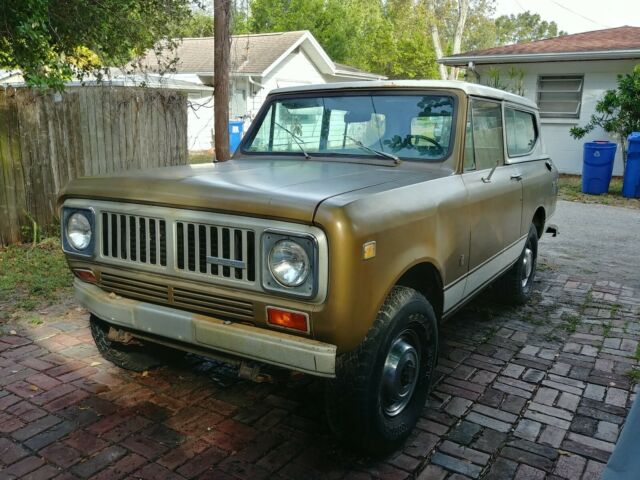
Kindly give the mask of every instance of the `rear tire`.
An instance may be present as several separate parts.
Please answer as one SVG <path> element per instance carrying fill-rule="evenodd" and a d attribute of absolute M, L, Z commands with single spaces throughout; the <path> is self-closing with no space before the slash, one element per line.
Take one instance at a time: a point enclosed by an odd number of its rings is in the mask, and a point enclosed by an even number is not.
<path fill-rule="evenodd" d="M 517 262 L 506 272 L 501 280 L 502 293 L 501 297 L 505 303 L 516 305 L 521 305 L 526 303 L 530 300 L 533 290 L 533 285 L 537 266 L 538 238 L 536 226 L 531 224 L 524 248 Z"/>
<path fill-rule="evenodd" d="M 336 379 L 327 383 L 325 402 L 329 423 L 333 431 L 351 447 L 368 454 L 379 455 L 393 450 L 400 446 L 413 430 L 423 410 L 430 387 L 438 349 L 438 333 L 436 316 L 432 307 L 425 297 L 411 288 L 396 286 L 391 292 L 362 343 L 352 352 L 342 354 L 337 358 Z"/>
<path fill-rule="evenodd" d="M 160 345 L 152 344 L 140 341 L 143 345 L 128 345 L 110 340 L 106 337 L 110 327 L 108 323 L 93 315 L 90 315 L 90 329 L 97 348 L 101 355 L 107 360 L 121 368 L 137 372 L 141 372 L 173 362 L 184 356 L 183 352 Z"/>

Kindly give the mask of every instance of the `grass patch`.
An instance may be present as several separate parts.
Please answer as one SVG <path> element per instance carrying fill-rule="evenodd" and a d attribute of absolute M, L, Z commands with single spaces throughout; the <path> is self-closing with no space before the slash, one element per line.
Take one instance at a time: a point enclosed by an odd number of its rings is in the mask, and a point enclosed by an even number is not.
<path fill-rule="evenodd" d="M 616 303 L 617 304 L 612 304 L 610 307 L 610 315 L 614 317 L 621 311 L 622 307 L 621 305 Z"/>
<path fill-rule="evenodd" d="M 565 322 L 563 326 L 564 330 L 570 333 L 576 333 L 577 327 L 580 322 L 580 317 L 577 315 L 564 313 L 561 318 Z"/>
<path fill-rule="evenodd" d="M 551 343 L 562 342 L 564 341 L 564 339 L 556 333 L 554 332 L 556 331 L 552 331 L 545 334 L 544 337 L 546 341 Z"/>
<path fill-rule="evenodd" d="M 201 152 L 189 152 L 189 164 L 195 164 L 212 163 L 214 158 L 213 153 Z"/>
<path fill-rule="evenodd" d="M 609 205 L 640 209 L 640 199 L 630 199 L 622 197 L 621 193 L 623 181 L 621 177 L 613 177 L 611 181 L 608 194 L 599 195 L 590 195 L 582 193 L 581 186 L 581 176 L 575 175 L 568 175 L 562 174 L 559 179 L 559 197 L 564 200 L 575 201 L 585 203 L 589 203 Z"/>
<path fill-rule="evenodd" d="M 35 245 L 12 245 L 0 250 L 0 299 L 5 300 L 13 300 L 15 307 L 27 310 L 33 310 L 41 301 L 51 300 L 60 289 L 71 286 L 72 278 L 57 238 L 48 238 Z"/>
<path fill-rule="evenodd" d="M 44 324 L 44 322 L 40 316 L 36 315 L 30 315 L 26 320 L 27 323 L 32 326 L 39 326 L 43 324 Z"/>
<path fill-rule="evenodd" d="M 581 305 L 578 306 L 578 310 L 581 315 L 585 312 L 588 307 L 593 301 L 593 297 L 592 290 L 589 290 L 586 294 L 584 299 Z"/>
<path fill-rule="evenodd" d="M 607 338 L 609 337 L 613 327 L 611 321 L 610 321 L 605 324 L 603 324 L 603 335 L 606 339 Z"/>
<path fill-rule="evenodd" d="M 640 342 L 637 346 L 634 356 L 634 358 L 636 361 L 640 361 Z"/>
<path fill-rule="evenodd" d="M 628 371 L 627 371 L 625 375 L 627 376 L 632 386 L 637 384 L 640 383 L 640 369 L 633 368 Z"/>

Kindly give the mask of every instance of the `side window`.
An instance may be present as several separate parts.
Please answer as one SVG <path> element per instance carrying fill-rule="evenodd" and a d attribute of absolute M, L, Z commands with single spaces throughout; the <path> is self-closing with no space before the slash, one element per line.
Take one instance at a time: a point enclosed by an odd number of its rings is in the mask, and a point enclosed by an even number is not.
<path fill-rule="evenodd" d="M 475 165 L 477 170 L 481 170 L 493 168 L 497 164 L 501 164 L 504 156 L 502 121 L 502 111 L 501 104 L 496 102 L 474 99 L 472 102 L 472 128 Z"/>
<path fill-rule="evenodd" d="M 505 126 L 507 142 L 507 152 L 510 157 L 515 157 L 525 155 L 531 152 L 537 140 L 538 135 L 535 116 L 534 114 L 510 108 L 505 108 Z"/>
<path fill-rule="evenodd" d="M 465 132 L 465 138 L 464 161 L 464 172 L 476 170 L 474 150 L 473 136 L 472 127 L 472 121 L 471 112 L 469 112 Z"/>

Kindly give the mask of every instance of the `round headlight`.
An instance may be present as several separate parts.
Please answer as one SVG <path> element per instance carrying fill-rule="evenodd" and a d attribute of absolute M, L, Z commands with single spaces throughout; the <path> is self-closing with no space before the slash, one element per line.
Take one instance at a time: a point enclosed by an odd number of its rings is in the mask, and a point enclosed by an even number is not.
<path fill-rule="evenodd" d="M 67 237 L 70 244 L 75 250 L 85 250 L 90 244 L 92 236 L 91 225 L 84 213 L 76 212 L 69 216 L 67 223 Z"/>
<path fill-rule="evenodd" d="M 309 274 L 310 268 L 310 264 L 308 256 L 305 250 L 296 242 L 289 240 L 280 240 L 274 245 L 269 254 L 268 262 L 270 271 L 274 278 L 282 285 L 288 287 L 294 287 L 299 286 L 305 282 Z"/>

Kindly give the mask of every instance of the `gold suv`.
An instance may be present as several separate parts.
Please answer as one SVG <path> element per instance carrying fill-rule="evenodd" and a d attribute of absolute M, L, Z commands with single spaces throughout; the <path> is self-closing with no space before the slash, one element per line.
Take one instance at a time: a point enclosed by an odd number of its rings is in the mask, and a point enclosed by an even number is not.
<path fill-rule="evenodd" d="M 146 369 L 179 350 L 197 353 L 237 364 L 243 377 L 264 379 L 263 363 L 327 378 L 326 406 L 332 428 L 363 450 L 380 453 L 396 447 L 409 435 L 424 407 L 438 354 L 438 325 L 495 280 L 500 282 L 504 299 L 522 304 L 530 297 L 536 269 L 538 242 L 555 210 L 558 172 L 542 146 L 537 105 L 522 97 L 480 85 L 450 81 L 398 81 L 331 84 L 278 89 L 270 94 L 231 162 L 144 170 L 73 181 L 61 195 L 62 245 L 74 274 L 76 297 L 90 312 L 91 331 L 103 356 L 126 369 Z"/>

